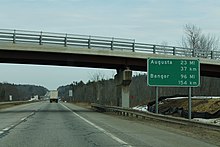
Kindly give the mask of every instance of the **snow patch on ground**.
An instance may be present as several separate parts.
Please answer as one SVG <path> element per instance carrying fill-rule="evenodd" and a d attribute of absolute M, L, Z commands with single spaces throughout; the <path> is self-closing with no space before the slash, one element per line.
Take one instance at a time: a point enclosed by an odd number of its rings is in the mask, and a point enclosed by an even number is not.
<path fill-rule="evenodd" d="M 198 118 L 194 118 L 193 120 L 205 123 L 219 125 L 220 127 L 220 118 L 212 119 L 208 119 Z"/>
<path fill-rule="evenodd" d="M 132 108 L 132 109 L 140 111 L 147 112 L 148 110 L 148 106 L 146 105 L 141 105 L 143 106 L 139 105 Z"/>

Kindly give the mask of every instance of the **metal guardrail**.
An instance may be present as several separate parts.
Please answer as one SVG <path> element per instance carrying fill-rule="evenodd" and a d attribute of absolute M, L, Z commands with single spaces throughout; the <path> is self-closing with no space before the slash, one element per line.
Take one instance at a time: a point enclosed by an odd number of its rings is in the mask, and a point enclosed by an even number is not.
<path fill-rule="evenodd" d="M 69 34 L 59 33 L 42 32 L 32 31 L 18 30 L 4 29 L 0 29 L 0 41 L 3 41 L 15 43 L 30 43 L 42 45 L 47 44 L 52 44 L 66 46 L 64 47 L 71 46 L 82 47 L 90 49 L 94 48 L 97 49 L 119 50 L 146 53 L 161 54 L 180 56 L 193 57 L 213 59 L 220 59 L 220 52 L 218 51 L 207 51 L 196 49 L 187 48 L 170 46 L 158 45 L 142 43 L 136 43 L 134 39 L 113 38 L 109 37 L 92 36 L 86 35 Z"/>
<path fill-rule="evenodd" d="M 173 123 L 186 126 L 190 126 L 204 128 L 217 131 L 220 131 L 220 126 L 212 124 L 205 123 L 192 120 L 190 120 L 183 118 L 168 116 L 160 114 L 157 114 L 149 112 L 142 112 L 140 111 L 127 108 L 125 108 L 113 106 L 100 105 L 92 102 L 91 107 L 94 108 L 99 111 L 104 112 L 114 112 L 118 114 L 119 115 L 126 116 L 137 117 L 135 118 L 150 119 L 157 120 L 170 123 Z"/>

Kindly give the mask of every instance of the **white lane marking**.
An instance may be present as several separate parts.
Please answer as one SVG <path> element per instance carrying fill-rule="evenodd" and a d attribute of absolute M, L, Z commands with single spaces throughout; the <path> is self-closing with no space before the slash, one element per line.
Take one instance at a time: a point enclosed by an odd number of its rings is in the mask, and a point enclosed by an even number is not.
<path fill-rule="evenodd" d="M 3 131 L 7 131 L 11 128 L 8 127 L 6 128 L 4 128 Z"/>
<path fill-rule="evenodd" d="M 16 126 L 25 120 L 32 115 L 36 113 L 33 112 L 32 113 L 27 116 L 28 117 L 21 118 L 21 121 L 16 124 L 9 125 L 11 126 L 3 129 L 2 130 L 1 132 L 0 130 L 0 134 L 2 134 L 7 131 L 12 129 L 12 128 Z"/>
<path fill-rule="evenodd" d="M 21 118 L 21 121 L 23 121 L 27 119 L 31 116 L 35 114 L 35 112 L 30 113 L 28 116 L 27 116 L 23 118 Z"/>
<path fill-rule="evenodd" d="M 112 134 L 108 132 L 102 128 L 96 125 L 83 117 L 78 114 L 74 112 L 66 106 L 62 104 L 61 105 L 70 111 L 77 116 L 83 120 L 97 129 L 113 139 L 114 140 L 118 142 L 124 146 L 131 147 L 133 147 L 124 141 L 120 139 Z"/>
<path fill-rule="evenodd" d="M 25 117 L 20 120 L 23 121 L 27 119 L 27 117 Z"/>

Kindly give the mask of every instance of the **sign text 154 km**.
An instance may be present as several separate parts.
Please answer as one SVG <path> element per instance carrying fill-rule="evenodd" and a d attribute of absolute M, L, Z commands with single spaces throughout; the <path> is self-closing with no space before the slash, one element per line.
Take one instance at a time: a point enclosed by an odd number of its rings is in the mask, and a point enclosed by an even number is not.
<path fill-rule="evenodd" d="M 159 86 L 186 87 L 198 87 L 200 84 L 200 65 L 199 60 L 183 59 L 165 59 L 153 58 L 149 58 L 147 62 L 148 72 L 147 81 L 149 86 Z"/>

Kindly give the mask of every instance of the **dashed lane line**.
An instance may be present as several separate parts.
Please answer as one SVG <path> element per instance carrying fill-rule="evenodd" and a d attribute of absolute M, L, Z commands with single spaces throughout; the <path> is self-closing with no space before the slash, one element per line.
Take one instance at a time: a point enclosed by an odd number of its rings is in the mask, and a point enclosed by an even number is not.
<path fill-rule="evenodd" d="M 3 129 L 4 132 L 9 130 L 11 128 L 9 127 Z"/>
<path fill-rule="evenodd" d="M 11 123 L 10 127 L 7 127 L 1 130 L 0 131 L 0 137 L 6 134 L 6 132 L 7 132 L 15 127 L 26 120 L 28 120 L 26 119 L 35 114 L 35 112 L 34 112 L 31 113 L 27 116 L 25 117 L 20 119 L 20 121 L 16 122 L 18 123 L 12 124 Z"/>

